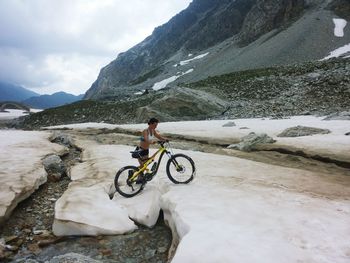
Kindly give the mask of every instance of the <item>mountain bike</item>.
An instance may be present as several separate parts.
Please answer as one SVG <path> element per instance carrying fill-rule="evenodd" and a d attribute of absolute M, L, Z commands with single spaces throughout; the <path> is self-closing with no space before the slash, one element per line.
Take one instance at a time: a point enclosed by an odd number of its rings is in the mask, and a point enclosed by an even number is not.
<path fill-rule="evenodd" d="M 196 170 L 194 162 L 190 157 L 184 154 L 173 154 L 173 152 L 168 141 L 159 141 L 159 149 L 139 167 L 133 166 L 126 166 L 120 169 L 116 174 L 114 181 L 116 191 L 124 197 L 133 197 L 142 191 L 147 183 L 153 179 L 157 173 L 163 156 L 166 154 L 169 159 L 166 165 L 166 174 L 171 181 L 176 184 L 186 184 L 193 180 Z M 138 151 L 129 152 L 134 156 L 138 154 Z M 156 158 L 159 154 L 159 158 L 156 162 Z"/>

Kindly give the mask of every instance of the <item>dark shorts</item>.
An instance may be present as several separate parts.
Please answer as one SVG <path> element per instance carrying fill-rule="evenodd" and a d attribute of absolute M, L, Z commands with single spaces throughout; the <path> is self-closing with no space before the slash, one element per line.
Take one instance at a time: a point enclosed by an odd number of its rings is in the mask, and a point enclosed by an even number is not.
<path fill-rule="evenodd" d="M 143 159 L 148 157 L 149 153 L 149 149 L 144 149 L 138 146 L 137 146 L 135 150 L 132 153 L 132 157 L 134 158 L 138 158 L 139 160 L 139 158 Z"/>

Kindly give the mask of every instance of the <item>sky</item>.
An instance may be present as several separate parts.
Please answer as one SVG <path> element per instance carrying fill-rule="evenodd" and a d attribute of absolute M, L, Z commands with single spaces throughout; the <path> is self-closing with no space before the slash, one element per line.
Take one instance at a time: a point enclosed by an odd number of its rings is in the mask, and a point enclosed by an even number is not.
<path fill-rule="evenodd" d="M 187 7 L 192 0 L 50 0 L 0 0 L 0 81 L 8 82 L 19 85 L 41 94 L 51 94 L 55 92 L 62 91 L 76 95 L 85 93 L 98 76 L 100 69 L 116 58 L 119 53 L 127 50 L 141 41 L 151 34 L 154 28 L 165 23 L 175 15 Z"/>

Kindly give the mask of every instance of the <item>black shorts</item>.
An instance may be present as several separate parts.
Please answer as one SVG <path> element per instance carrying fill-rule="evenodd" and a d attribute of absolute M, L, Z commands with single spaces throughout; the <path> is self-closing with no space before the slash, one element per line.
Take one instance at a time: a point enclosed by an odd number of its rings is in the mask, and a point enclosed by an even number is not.
<path fill-rule="evenodd" d="M 133 158 L 144 159 L 148 157 L 149 153 L 149 149 L 144 149 L 138 146 L 137 146 L 135 150 L 132 152 L 132 156 Z"/>

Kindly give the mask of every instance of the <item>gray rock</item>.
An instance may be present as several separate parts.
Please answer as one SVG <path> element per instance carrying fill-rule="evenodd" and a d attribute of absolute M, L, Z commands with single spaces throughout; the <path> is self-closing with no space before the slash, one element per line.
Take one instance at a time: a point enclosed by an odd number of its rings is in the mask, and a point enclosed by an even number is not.
<path fill-rule="evenodd" d="M 50 260 L 49 261 L 45 261 L 45 263 L 99 263 L 102 261 L 98 261 L 86 256 L 80 254 L 74 253 L 69 253 L 67 254 L 54 257 Z"/>
<path fill-rule="evenodd" d="M 51 141 L 57 143 L 62 144 L 68 147 L 72 147 L 74 144 L 71 137 L 70 136 L 66 134 L 58 133 L 55 132 L 52 138 L 51 137 Z"/>
<path fill-rule="evenodd" d="M 260 134 L 257 134 L 253 132 L 252 132 L 245 136 L 241 139 L 241 142 L 237 144 L 233 144 L 228 146 L 229 149 L 237 149 L 243 151 L 251 151 L 259 144 L 275 143 L 275 140 L 264 133 Z"/>
<path fill-rule="evenodd" d="M 43 160 L 43 164 L 45 169 L 48 174 L 49 178 L 54 180 L 58 180 L 66 173 L 66 169 L 65 165 L 61 159 L 58 155 L 49 155 Z"/>
<path fill-rule="evenodd" d="M 231 121 L 226 123 L 221 127 L 232 127 L 236 126 L 235 122 Z"/>
<path fill-rule="evenodd" d="M 345 133 L 346 136 L 349 136 L 350 134 L 350 132 Z"/>
<path fill-rule="evenodd" d="M 338 113 L 332 114 L 323 119 L 324 120 L 350 120 L 350 111 L 342 111 L 344 112 L 340 112 Z"/>
<path fill-rule="evenodd" d="M 297 127 L 293 127 L 285 129 L 282 133 L 278 134 L 277 137 L 291 137 L 308 136 L 318 134 L 326 134 L 330 133 L 330 130 L 326 129 L 316 128 L 312 127 L 300 126 L 295 126 Z"/>
<path fill-rule="evenodd" d="M 322 75 L 320 73 L 312 72 L 314 73 L 309 73 L 307 76 L 312 79 L 317 78 L 318 78 Z"/>

